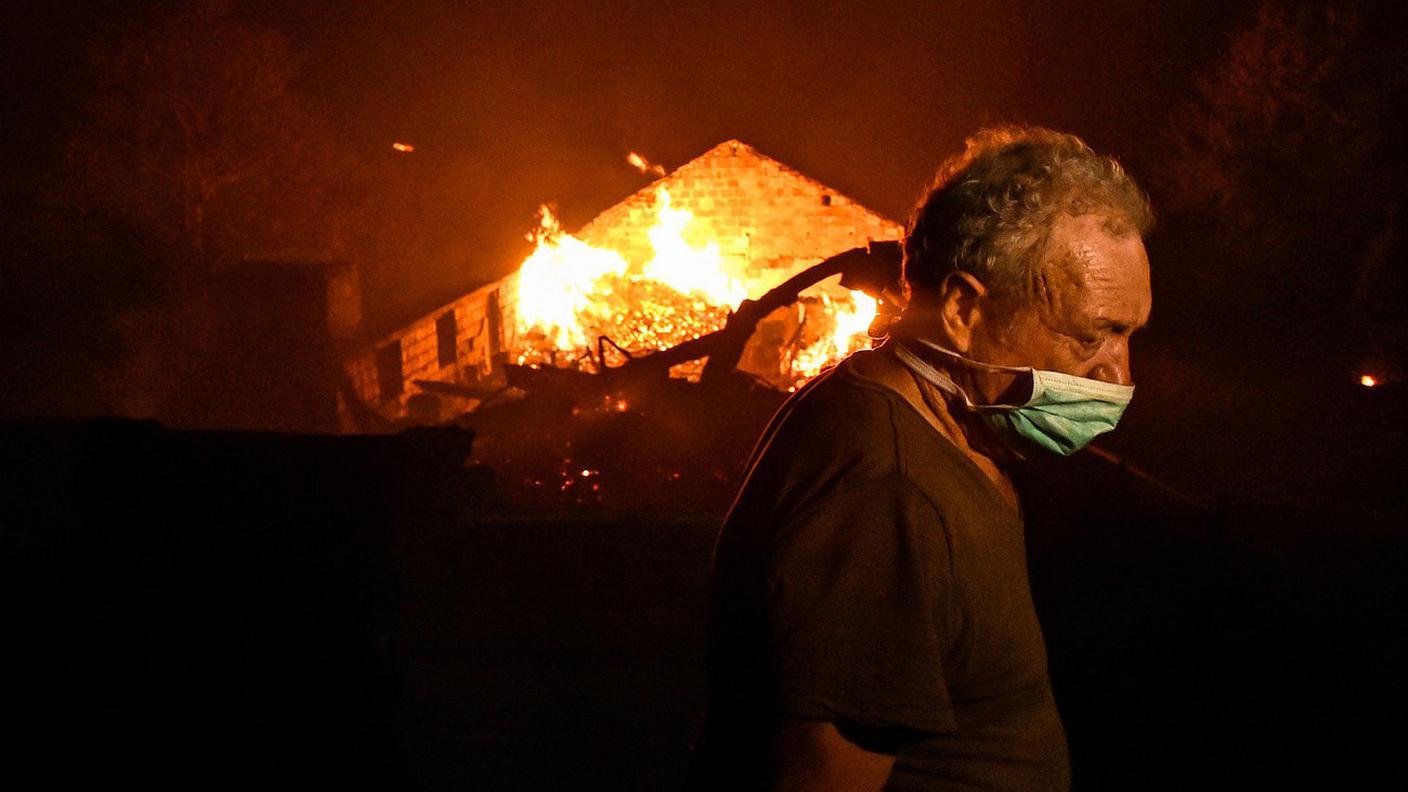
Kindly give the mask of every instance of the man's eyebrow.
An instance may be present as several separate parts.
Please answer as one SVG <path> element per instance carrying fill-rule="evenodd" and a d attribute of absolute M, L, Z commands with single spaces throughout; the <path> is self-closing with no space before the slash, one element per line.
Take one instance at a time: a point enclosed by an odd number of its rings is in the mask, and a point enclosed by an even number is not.
<path fill-rule="evenodd" d="M 1140 324 L 1106 318 L 1101 318 L 1096 320 L 1096 325 L 1102 329 L 1113 329 L 1119 331 L 1129 329 L 1130 336 L 1148 328 L 1150 323 L 1147 319 L 1144 323 Z"/>

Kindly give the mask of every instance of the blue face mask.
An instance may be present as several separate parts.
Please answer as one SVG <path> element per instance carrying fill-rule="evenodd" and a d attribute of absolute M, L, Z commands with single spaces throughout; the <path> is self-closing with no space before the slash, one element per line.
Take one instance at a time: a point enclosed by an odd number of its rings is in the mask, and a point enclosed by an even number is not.
<path fill-rule="evenodd" d="M 1114 429 L 1132 397 L 1134 388 L 1052 371 L 990 364 L 974 361 L 922 339 L 907 339 L 895 345 L 896 358 L 915 374 L 944 392 L 960 399 L 969 411 L 987 424 L 1001 437 L 1019 450 L 1032 446 L 1063 455 L 1069 455 L 1082 448 L 1097 436 Z M 946 373 L 930 364 L 905 347 L 905 343 L 916 343 L 978 369 L 998 373 L 1009 373 L 1031 377 L 1032 389 L 1030 396 L 1021 404 L 980 405 L 973 402 Z"/>

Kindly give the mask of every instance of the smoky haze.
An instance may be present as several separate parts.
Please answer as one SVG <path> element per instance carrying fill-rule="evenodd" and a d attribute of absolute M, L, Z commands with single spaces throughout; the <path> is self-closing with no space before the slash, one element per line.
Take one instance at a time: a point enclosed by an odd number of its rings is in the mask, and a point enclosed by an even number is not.
<path fill-rule="evenodd" d="M 1166 108 L 1249 15 L 1248 2 L 1214 7 L 1196 3 L 833 3 L 610 3 L 584 11 L 577 3 L 358 3 L 332 12 L 321 6 L 220 2 L 232 21 L 284 37 L 297 71 L 291 88 L 328 129 L 322 146 L 338 148 L 362 169 L 376 250 L 351 253 L 367 271 L 366 316 L 370 328 L 386 329 L 468 286 L 508 273 L 528 250 L 524 238 L 539 204 L 554 203 L 567 228 L 574 228 L 645 183 L 623 160 L 630 150 L 672 168 L 726 139 L 738 138 L 893 218 L 902 220 L 936 165 L 981 124 L 1029 122 L 1070 130 L 1141 167 L 1151 153 L 1143 145 L 1165 121 Z M 83 126 L 96 79 L 95 55 L 125 38 L 148 36 L 161 20 L 196 4 L 156 3 L 135 11 L 120 3 L 33 4 L 6 29 L 7 189 L 21 203 L 60 166 L 68 143 Z M 416 146 L 402 155 L 390 147 L 399 140 Z"/>
<path fill-rule="evenodd" d="M 522 238 L 539 203 L 556 203 L 567 228 L 575 227 L 642 185 L 645 179 L 623 161 L 629 150 L 672 168 L 725 139 L 738 138 L 892 217 L 902 220 L 934 167 L 979 125 L 997 122 L 1032 122 L 1074 131 L 1127 158 L 1139 154 L 1137 142 L 1155 132 L 1166 98 L 1186 86 L 1191 71 L 1210 57 L 1245 11 L 1194 4 L 1004 3 L 788 3 L 616 4 L 590 13 L 564 3 L 464 4 L 430 2 L 372 5 L 339 13 L 286 9 L 262 19 L 285 32 L 305 58 L 300 87 L 362 152 L 392 159 L 394 177 L 417 198 L 402 230 L 429 242 L 425 260 L 404 264 L 406 305 L 384 307 L 395 315 L 510 270 L 527 250 Z M 417 146 L 414 154 L 397 156 L 389 145 L 400 139 Z"/>

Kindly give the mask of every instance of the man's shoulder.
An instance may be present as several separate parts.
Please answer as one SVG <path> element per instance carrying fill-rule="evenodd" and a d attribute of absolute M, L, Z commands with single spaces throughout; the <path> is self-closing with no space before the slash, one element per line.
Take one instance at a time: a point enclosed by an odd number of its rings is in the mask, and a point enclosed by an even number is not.
<path fill-rule="evenodd" d="M 765 435 L 758 451 L 786 457 L 808 456 L 827 460 L 846 456 L 867 460 L 869 468 L 878 465 L 882 473 L 914 478 L 914 468 L 963 467 L 962 452 L 936 430 L 896 388 L 875 375 L 880 351 L 867 351 L 854 354 L 807 384 L 783 405 Z"/>
<path fill-rule="evenodd" d="M 891 402 L 897 395 L 874 381 L 857 375 L 853 367 L 843 361 L 814 378 L 788 400 L 788 404 L 797 409 L 805 409 L 818 412 L 837 410 L 848 412 L 858 418 L 882 419 L 888 422 Z"/>
<path fill-rule="evenodd" d="M 847 452 L 880 458 L 894 458 L 897 427 L 898 395 L 879 385 L 854 375 L 843 362 L 817 377 L 788 399 L 779 412 L 770 445 L 786 446 L 788 452 L 801 451 L 830 455 Z"/>
<path fill-rule="evenodd" d="M 895 476 L 900 467 L 894 412 L 896 407 L 884 391 L 848 375 L 843 367 L 837 367 L 816 377 L 788 399 L 779 410 L 759 442 L 731 512 L 731 521 L 742 516 L 765 517 L 769 523 L 811 503 L 823 494 Z"/>
<path fill-rule="evenodd" d="M 772 473 L 785 472 L 780 480 L 795 481 L 806 479 L 821 483 L 820 490 L 893 486 L 929 501 L 940 514 L 956 518 L 985 516 L 985 520 L 1003 518 L 1012 511 L 989 479 L 951 441 L 940 434 L 905 397 L 874 375 L 875 366 L 866 367 L 861 359 L 868 353 L 859 353 L 811 382 L 786 403 L 760 450 L 759 466 Z"/>

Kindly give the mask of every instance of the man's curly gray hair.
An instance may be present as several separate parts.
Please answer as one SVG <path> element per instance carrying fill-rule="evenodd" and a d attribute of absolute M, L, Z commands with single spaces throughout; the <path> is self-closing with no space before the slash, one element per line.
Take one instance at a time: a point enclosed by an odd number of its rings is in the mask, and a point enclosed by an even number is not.
<path fill-rule="evenodd" d="M 904 276 L 912 297 L 935 293 L 949 273 L 960 270 L 975 276 L 999 300 L 1033 294 L 1050 231 L 1058 215 L 1102 215 L 1106 228 L 1115 235 L 1147 234 L 1154 222 L 1148 199 L 1114 159 L 1094 153 L 1079 137 L 1038 127 L 1001 127 L 982 130 L 967 140 L 965 152 L 946 161 L 914 213 L 904 245 Z"/>

